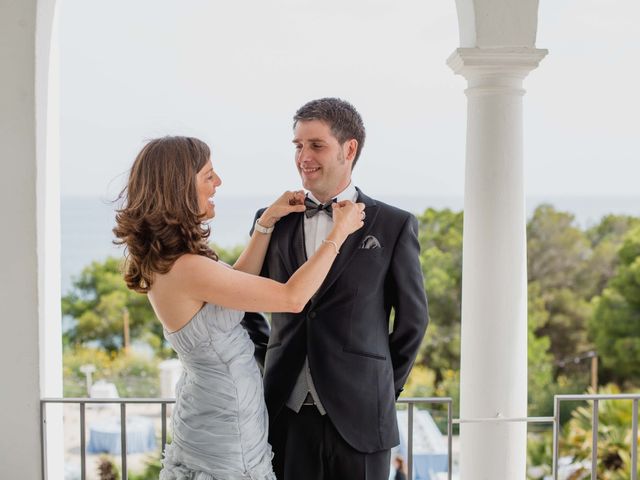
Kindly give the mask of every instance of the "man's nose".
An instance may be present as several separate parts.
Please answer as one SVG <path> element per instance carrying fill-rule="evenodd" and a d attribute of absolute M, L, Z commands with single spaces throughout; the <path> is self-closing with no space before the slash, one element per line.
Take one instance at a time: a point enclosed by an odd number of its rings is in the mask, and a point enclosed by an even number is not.
<path fill-rule="evenodd" d="M 306 162 L 310 160 L 310 153 L 311 153 L 310 149 L 301 146 L 297 153 L 299 162 L 302 163 Z"/>

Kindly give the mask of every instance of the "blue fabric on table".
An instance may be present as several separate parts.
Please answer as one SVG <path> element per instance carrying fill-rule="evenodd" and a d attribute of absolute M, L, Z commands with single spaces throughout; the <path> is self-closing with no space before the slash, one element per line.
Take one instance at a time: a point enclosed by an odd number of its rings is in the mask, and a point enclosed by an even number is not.
<path fill-rule="evenodd" d="M 121 453 L 121 430 L 119 418 L 114 417 L 106 420 L 94 423 L 89 426 L 89 441 L 87 447 L 88 453 L 106 453 L 118 455 Z M 141 453 L 151 451 L 156 448 L 155 430 L 152 422 L 149 418 L 132 416 L 127 418 L 126 429 L 127 453 Z"/>

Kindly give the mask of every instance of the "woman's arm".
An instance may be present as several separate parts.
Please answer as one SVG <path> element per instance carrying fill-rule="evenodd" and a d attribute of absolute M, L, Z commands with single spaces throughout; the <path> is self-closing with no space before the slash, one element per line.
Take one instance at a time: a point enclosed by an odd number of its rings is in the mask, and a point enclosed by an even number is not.
<path fill-rule="evenodd" d="M 236 310 L 251 311 L 300 312 L 311 297 L 320 287 L 338 254 L 335 246 L 331 243 L 323 243 L 314 255 L 297 270 L 285 284 L 228 268 L 203 256 L 185 255 L 178 260 L 171 271 L 175 283 L 194 300 L 211 303 Z M 348 202 L 340 202 L 334 205 L 334 226 L 327 238 L 330 242 L 334 242 L 339 249 L 349 234 L 362 227 L 362 212 L 365 205 Z"/>
<path fill-rule="evenodd" d="M 260 273 L 271 237 L 271 233 L 262 233 L 255 229 L 248 244 L 238 259 L 233 266 L 235 270 L 256 275 Z M 300 191 L 293 192 L 287 191 L 276 200 L 270 207 L 266 209 L 258 220 L 258 223 L 263 227 L 271 229 L 279 219 L 293 212 L 304 212 L 305 208 L 304 203 L 304 193 Z"/>

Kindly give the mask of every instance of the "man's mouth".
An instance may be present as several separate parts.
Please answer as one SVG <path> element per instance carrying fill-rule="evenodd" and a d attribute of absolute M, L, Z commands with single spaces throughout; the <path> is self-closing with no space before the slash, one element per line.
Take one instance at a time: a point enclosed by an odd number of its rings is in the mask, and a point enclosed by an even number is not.
<path fill-rule="evenodd" d="M 301 167 L 302 172 L 306 174 L 308 174 L 316 172 L 320 170 L 320 167 L 310 168 Z"/>

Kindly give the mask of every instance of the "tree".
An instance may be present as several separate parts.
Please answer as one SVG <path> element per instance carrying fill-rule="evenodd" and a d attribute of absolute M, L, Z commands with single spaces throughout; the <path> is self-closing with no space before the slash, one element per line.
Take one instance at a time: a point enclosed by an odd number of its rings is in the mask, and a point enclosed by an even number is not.
<path fill-rule="evenodd" d="M 129 330 L 131 338 L 141 340 L 147 343 L 159 353 L 162 353 L 163 337 L 162 326 L 157 320 L 146 296 L 128 289 L 123 279 L 120 259 L 110 257 L 102 262 L 94 261 L 82 271 L 79 277 L 73 281 L 71 292 L 62 298 L 62 313 L 74 319 L 72 327 L 64 333 L 67 344 L 74 345 L 95 342 L 108 351 L 116 351 L 124 346 L 124 326 L 125 316 L 129 316 Z"/>
<path fill-rule="evenodd" d="M 549 337 L 536 335 L 536 331 L 543 325 L 548 322 L 549 314 L 544 305 L 544 300 L 541 294 L 540 283 L 534 282 L 528 285 L 528 400 L 530 416 L 541 416 L 548 415 L 553 409 L 552 391 L 553 379 L 553 356 L 549 353 L 550 347 Z"/>
<path fill-rule="evenodd" d="M 430 324 L 417 361 L 435 371 L 437 382 L 442 381 L 447 370 L 458 371 L 460 366 L 460 330 L 463 214 L 446 209 L 439 211 L 429 208 L 419 218 L 419 238 L 421 249 L 420 259 L 425 279 L 425 288 L 429 301 Z"/>
<path fill-rule="evenodd" d="M 609 280 L 613 276 L 618 265 L 618 253 L 624 241 L 626 235 L 631 229 L 640 226 L 640 218 L 623 215 L 608 215 L 603 217 L 600 223 L 587 230 L 586 234 L 591 243 L 593 252 L 581 274 L 582 280 L 585 290 L 586 298 L 591 298 L 602 293 Z"/>
<path fill-rule="evenodd" d="M 640 382 L 640 225 L 627 233 L 618 254 L 619 265 L 615 275 L 610 279 L 601 296 L 595 298 L 593 302 L 595 307 L 593 316 L 588 325 L 602 362 L 602 370 L 605 378 L 619 382 Z"/>
<path fill-rule="evenodd" d="M 587 332 L 587 320 L 591 314 L 591 305 L 585 296 L 586 288 L 581 282 L 581 274 L 592 254 L 592 248 L 588 238 L 575 224 L 574 216 L 566 212 L 557 211 L 551 205 L 540 205 L 535 211 L 527 226 L 528 246 L 528 281 L 539 285 L 538 293 L 544 304 L 544 308 L 548 313 L 547 321 L 537 326 L 536 335 L 540 337 L 548 337 L 550 341 L 550 348 L 556 362 L 590 349 L 590 345 Z"/>

